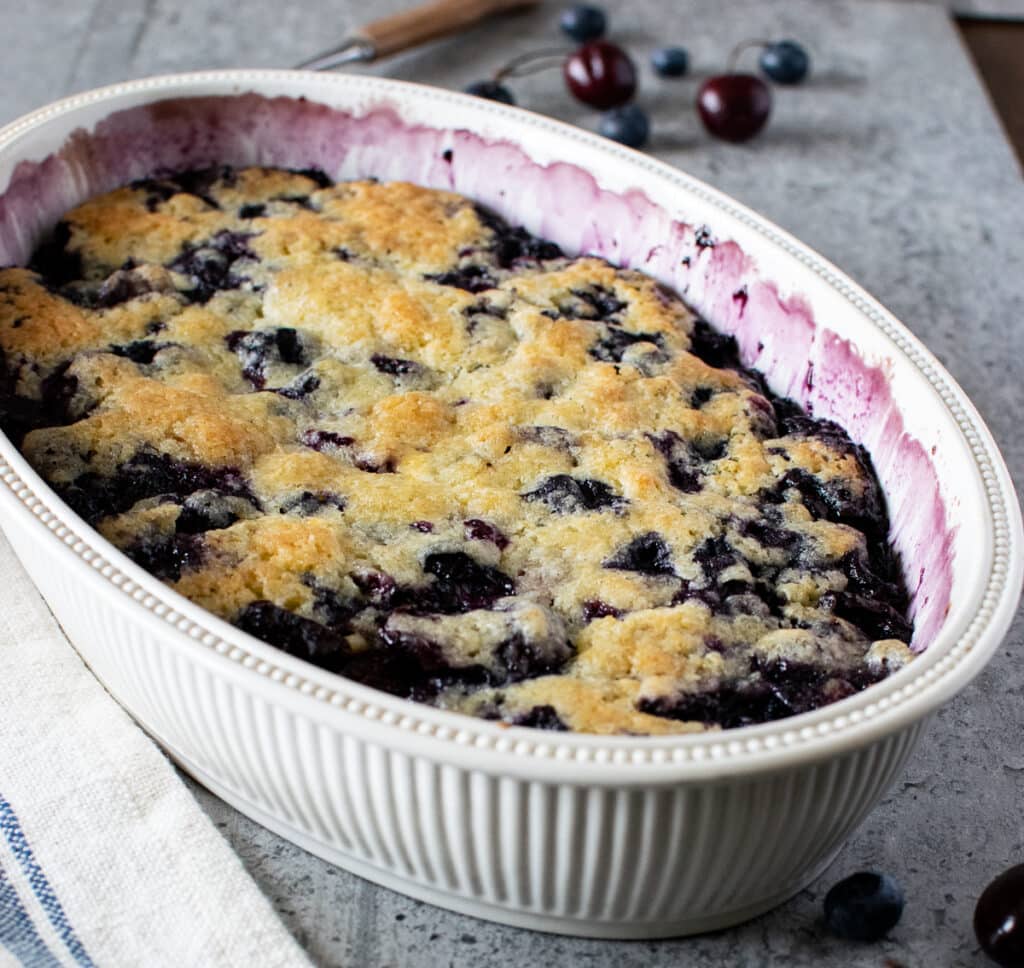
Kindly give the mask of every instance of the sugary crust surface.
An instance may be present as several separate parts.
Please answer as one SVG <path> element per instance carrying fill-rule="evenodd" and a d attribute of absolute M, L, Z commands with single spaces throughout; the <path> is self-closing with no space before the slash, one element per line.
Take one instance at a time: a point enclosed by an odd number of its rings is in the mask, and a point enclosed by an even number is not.
<path fill-rule="evenodd" d="M 909 660 L 906 597 L 886 536 L 885 507 L 868 459 L 835 425 L 809 419 L 737 364 L 734 347 L 652 279 L 593 258 L 564 258 L 555 247 L 510 228 L 460 196 L 399 183 L 330 183 L 318 173 L 228 169 L 136 183 L 73 209 L 29 269 L 0 269 L 1 421 L 39 471 L 114 544 L 200 605 L 293 653 L 380 688 L 463 712 L 527 725 L 602 733 L 683 732 L 778 718 L 848 695 Z"/>

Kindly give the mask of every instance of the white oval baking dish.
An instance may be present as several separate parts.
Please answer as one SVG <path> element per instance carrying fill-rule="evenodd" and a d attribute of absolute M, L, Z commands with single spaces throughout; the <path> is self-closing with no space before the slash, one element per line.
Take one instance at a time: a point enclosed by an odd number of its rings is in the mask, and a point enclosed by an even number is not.
<path fill-rule="evenodd" d="M 1017 606 L 1022 574 L 1020 513 L 1004 464 L 980 417 L 948 374 L 905 328 L 829 263 L 759 216 L 672 167 L 546 118 L 441 90 L 377 79 L 296 72 L 227 71 L 156 78 L 114 86 L 61 101 L 0 130 L 0 264 L 22 262 L 57 216 L 86 197 L 155 170 L 217 163 L 319 166 L 335 177 L 400 178 L 466 193 L 572 251 L 589 251 L 646 270 L 675 288 L 716 325 L 737 335 L 746 362 L 764 371 L 774 389 L 841 423 L 873 453 L 914 598 L 918 659 L 886 681 L 825 709 L 774 724 L 679 738 L 609 738 L 509 728 L 406 702 L 321 671 L 259 642 L 188 602 L 134 565 L 70 512 L 6 440 L 0 437 L 0 496 L 5 531 L 78 650 L 110 691 L 188 772 L 246 814 L 321 856 L 374 881 L 455 910 L 516 925 L 595 937 L 656 937 L 716 929 L 753 916 L 788 898 L 815 877 L 898 775 L 932 712 L 976 675 L 1002 639 Z"/>

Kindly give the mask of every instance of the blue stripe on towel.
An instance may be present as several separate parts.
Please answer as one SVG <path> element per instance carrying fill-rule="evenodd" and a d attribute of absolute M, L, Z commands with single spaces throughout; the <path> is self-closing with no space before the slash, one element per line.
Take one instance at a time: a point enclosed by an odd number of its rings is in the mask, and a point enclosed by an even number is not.
<path fill-rule="evenodd" d="M 94 968 L 94 964 L 72 927 L 61 904 L 44 873 L 35 858 L 13 809 L 7 800 L 0 793 L 0 831 L 4 834 L 12 852 L 20 863 L 36 897 L 54 928 L 78 964 L 84 968 Z"/>
<path fill-rule="evenodd" d="M 13 886 L 0 865 L 0 946 L 8 949 L 20 963 L 28 968 L 60 968 L 60 964 L 48 948 L 38 933 Z"/>

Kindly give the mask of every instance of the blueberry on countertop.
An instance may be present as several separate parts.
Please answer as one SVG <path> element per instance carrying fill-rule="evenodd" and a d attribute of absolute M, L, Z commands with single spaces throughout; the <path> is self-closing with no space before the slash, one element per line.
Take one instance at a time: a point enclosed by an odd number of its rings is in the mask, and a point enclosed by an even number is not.
<path fill-rule="evenodd" d="M 904 897 L 901 887 L 888 875 L 872 871 L 862 871 L 851 875 L 833 886 L 826 895 L 824 902 L 825 922 L 831 932 L 840 937 L 854 940 L 871 941 L 880 939 L 899 922 L 904 906 Z"/>
<path fill-rule="evenodd" d="M 780 84 L 797 84 L 804 80 L 810 69 L 810 58 L 805 48 L 793 40 L 783 40 L 765 46 L 760 56 L 760 67 L 768 77 Z"/>
<path fill-rule="evenodd" d="M 634 103 L 607 112 L 602 116 L 599 126 L 599 132 L 605 137 L 629 147 L 640 148 L 648 141 L 650 128 L 649 121 L 645 112 Z"/>
<path fill-rule="evenodd" d="M 485 99 L 512 105 L 516 103 L 513 94 L 506 86 L 491 80 L 472 82 L 464 88 L 464 92 Z"/>
<path fill-rule="evenodd" d="M 679 45 L 656 49 L 651 56 L 651 64 L 656 73 L 663 77 L 682 77 L 687 73 L 689 66 L 689 59 L 687 50 Z"/>
<path fill-rule="evenodd" d="M 582 43 L 602 37 L 605 33 L 607 28 L 607 19 L 603 10 L 596 6 L 588 4 L 576 4 L 564 10 L 560 19 L 560 26 L 563 32 L 571 39 L 577 42 Z"/>

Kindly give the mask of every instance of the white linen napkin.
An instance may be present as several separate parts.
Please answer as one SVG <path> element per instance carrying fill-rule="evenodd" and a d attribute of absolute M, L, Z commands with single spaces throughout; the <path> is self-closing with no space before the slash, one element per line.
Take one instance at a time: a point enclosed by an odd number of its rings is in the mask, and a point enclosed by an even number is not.
<path fill-rule="evenodd" d="M 0 534 L 0 966 L 22 964 L 34 968 L 57 966 L 252 966 L 256 968 L 309 964 L 306 958 L 224 840 L 193 799 L 162 753 L 105 691 L 75 653 L 4 538 Z"/>

